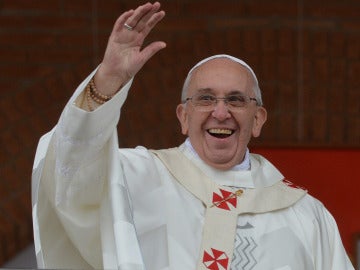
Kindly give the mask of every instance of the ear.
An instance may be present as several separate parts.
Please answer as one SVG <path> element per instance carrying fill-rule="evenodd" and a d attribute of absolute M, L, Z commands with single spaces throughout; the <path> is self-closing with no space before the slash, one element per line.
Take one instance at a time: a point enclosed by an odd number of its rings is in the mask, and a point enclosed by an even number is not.
<path fill-rule="evenodd" d="M 257 137 L 260 135 L 262 127 L 266 121 L 267 119 L 267 112 L 265 108 L 263 107 L 258 107 L 256 112 L 255 115 L 253 127 L 252 132 L 253 137 Z"/>
<path fill-rule="evenodd" d="M 179 104 L 176 109 L 176 114 L 181 126 L 181 131 L 183 135 L 188 135 L 188 116 L 186 110 L 186 105 L 182 104 Z"/>

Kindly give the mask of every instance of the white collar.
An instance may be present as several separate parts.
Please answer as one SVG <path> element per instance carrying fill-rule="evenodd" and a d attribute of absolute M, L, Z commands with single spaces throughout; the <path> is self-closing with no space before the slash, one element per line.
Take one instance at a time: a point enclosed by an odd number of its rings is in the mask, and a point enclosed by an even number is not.
<path fill-rule="evenodd" d="M 212 167 L 207 164 L 200 158 L 198 156 L 194 150 L 188 146 L 186 142 L 179 146 L 179 150 L 190 160 L 208 176 L 211 180 L 220 185 L 231 187 L 250 188 L 259 188 L 271 186 L 275 184 L 275 183 L 284 179 L 284 176 L 266 159 L 259 155 L 253 154 L 249 154 L 249 163 L 251 163 L 251 168 L 248 170 L 237 170 L 232 169 L 224 171 Z"/>
<path fill-rule="evenodd" d="M 180 150 L 201 169 L 202 169 L 207 176 L 215 182 L 221 185 L 235 187 L 252 188 L 256 187 L 254 183 L 251 176 L 250 165 L 250 156 L 249 149 L 247 149 L 244 159 L 241 163 L 235 166 L 231 169 L 226 171 L 219 170 L 212 167 L 208 165 L 200 158 L 191 144 L 189 138 L 187 138 L 184 144 L 180 145 Z"/>

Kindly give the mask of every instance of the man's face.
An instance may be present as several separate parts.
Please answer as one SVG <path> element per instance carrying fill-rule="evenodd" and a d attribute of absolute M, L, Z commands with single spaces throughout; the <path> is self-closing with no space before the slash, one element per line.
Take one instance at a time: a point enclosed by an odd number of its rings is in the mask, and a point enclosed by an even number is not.
<path fill-rule="evenodd" d="M 209 165 L 218 169 L 227 170 L 240 163 L 243 159 L 246 152 L 247 146 L 252 136 L 256 137 L 260 135 L 261 128 L 266 120 L 266 110 L 262 107 L 256 106 L 256 102 L 251 102 L 235 111 L 230 111 L 222 99 L 218 101 L 213 110 L 206 112 L 199 111 L 189 100 L 186 104 L 179 104 L 177 108 L 177 115 L 180 122 L 183 134 L 188 136 L 192 145 L 202 160 Z M 250 73 L 246 68 L 239 64 L 226 58 L 217 58 L 209 61 L 196 68 L 193 72 L 191 80 L 188 88 L 187 97 L 191 97 L 195 94 L 199 92 L 212 94 L 217 97 L 224 97 L 230 94 L 241 93 L 251 97 L 255 97 L 253 90 L 254 80 Z"/>

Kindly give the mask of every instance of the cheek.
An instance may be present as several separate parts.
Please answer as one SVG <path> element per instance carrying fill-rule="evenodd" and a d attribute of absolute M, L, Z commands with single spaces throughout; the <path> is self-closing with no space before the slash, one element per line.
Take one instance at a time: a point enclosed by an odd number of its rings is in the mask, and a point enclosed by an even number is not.
<path fill-rule="evenodd" d="M 192 113 L 194 114 L 189 114 L 187 120 L 187 132 L 189 136 L 193 135 L 194 136 L 199 136 L 202 132 L 204 123 L 205 123 L 207 119 L 207 115 L 202 113 Z"/>
<path fill-rule="evenodd" d="M 251 128 L 250 124 L 246 125 L 245 127 L 241 128 L 241 134 L 242 140 L 248 141 L 249 139 L 250 137 L 251 139 L 252 133 L 252 126 Z"/>
<path fill-rule="evenodd" d="M 186 126 L 187 135 L 189 135 L 189 136 L 194 133 L 194 132 L 196 128 L 196 120 L 195 122 L 193 116 L 189 116 L 187 119 Z"/>
<path fill-rule="evenodd" d="M 254 132 L 255 124 L 255 120 L 248 115 L 237 119 L 237 122 L 239 126 L 240 132 L 240 136 L 244 139 L 246 139 L 251 136 Z"/>

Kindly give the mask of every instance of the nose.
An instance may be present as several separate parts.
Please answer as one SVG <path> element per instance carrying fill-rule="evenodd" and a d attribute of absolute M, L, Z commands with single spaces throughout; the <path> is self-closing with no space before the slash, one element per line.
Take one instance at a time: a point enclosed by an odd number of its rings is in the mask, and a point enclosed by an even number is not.
<path fill-rule="evenodd" d="M 220 99 L 218 99 L 216 103 L 212 112 L 212 116 L 217 119 L 221 121 L 226 120 L 226 119 L 231 117 L 231 115 L 229 111 L 228 107 L 224 100 Z"/>

